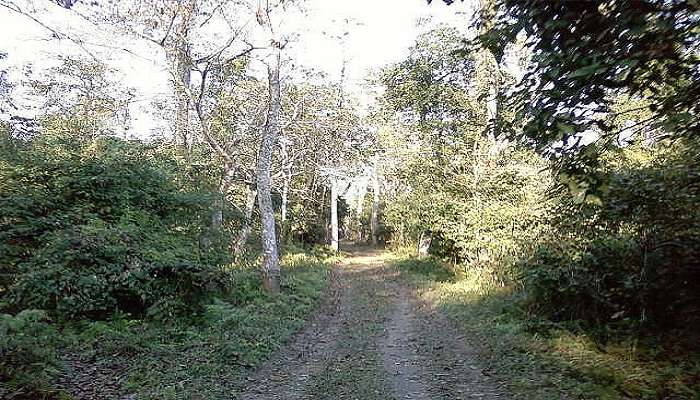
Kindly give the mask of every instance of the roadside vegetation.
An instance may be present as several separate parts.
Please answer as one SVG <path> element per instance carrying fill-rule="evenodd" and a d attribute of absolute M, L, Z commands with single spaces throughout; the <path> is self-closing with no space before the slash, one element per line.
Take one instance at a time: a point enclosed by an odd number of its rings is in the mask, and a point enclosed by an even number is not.
<path fill-rule="evenodd" d="M 415 287 L 423 300 L 443 311 L 458 326 L 466 341 L 476 347 L 485 366 L 484 373 L 504 383 L 514 398 L 521 399 L 660 399 L 695 399 L 699 394 L 697 380 L 700 363 L 697 353 L 683 351 L 695 345 L 697 338 L 692 332 L 683 332 L 688 337 L 670 341 L 668 336 L 617 335 L 611 340 L 609 331 L 604 341 L 600 333 L 584 327 L 580 321 L 554 322 L 527 310 L 527 292 L 504 286 L 494 281 L 487 271 L 466 271 L 431 257 L 418 258 L 405 251 L 397 251 L 386 258 Z"/>
<path fill-rule="evenodd" d="M 182 172 L 179 158 L 158 145 L 100 135 L 90 137 L 50 128 L 42 135 L 29 139 L 16 138 L 3 131 L 0 178 L 2 191 L 0 241 L 2 268 L 0 291 L 0 376 L 3 382 L 0 397 L 10 399 L 99 398 L 136 395 L 140 398 L 191 398 L 197 393 L 208 393 L 207 398 L 225 398 L 244 373 L 255 367 L 300 329 L 324 293 L 336 253 L 321 246 L 289 244 L 283 247 L 281 292 L 276 296 L 261 288 L 258 270 L 260 250 L 253 243 L 234 255 L 229 249 L 242 222 L 231 207 L 223 210 L 231 222 L 220 228 L 209 226 L 216 194 L 208 188 L 206 178 Z"/>
<path fill-rule="evenodd" d="M 328 283 L 329 273 L 336 259 L 327 254 L 296 251 L 288 252 L 282 259 L 282 269 L 285 273 L 280 294 L 274 297 L 260 288 L 255 259 L 224 266 L 221 271 L 226 277 L 225 292 L 216 294 L 203 302 L 198 312 L 178 315 L 164 319 L 145 319 L 121 312 L 116 312 L 99 321 L 67 320 L 40 310 L 25 310 L 16 315 L 4 314 L 0 325 L 3 335 L 1 344 L 3 378 L 7 384 L 2 395 L 12 399 L 115 398 L 130 395 L 146 399 L 192 399 L 205 392 L 208 399 L 229 398 L 231 391 L 243 384 L 242 378 L 282 345 L 300 329 L 321 300 Z"/>

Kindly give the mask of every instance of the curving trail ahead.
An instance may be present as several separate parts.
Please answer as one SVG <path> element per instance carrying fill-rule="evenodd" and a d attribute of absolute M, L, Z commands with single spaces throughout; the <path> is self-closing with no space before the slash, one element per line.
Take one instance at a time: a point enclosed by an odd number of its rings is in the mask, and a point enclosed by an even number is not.
<path fill-rule="evenodd" d="M 314 399 L 391 399 L 395 400 L 462 399 L 508 399 L 505 390 L 483 373 L 476 356 L 476 352 L 444 317 L 428 303 L 419 298 L 399 277 L 396 271 L 384 264 L 380 251 L 358 248 L 333 272 L 330 290 L 321 308 L 303 331 L 289 344 L 248 378 L 243 386 L 232 397 L 237 400 Z"/>

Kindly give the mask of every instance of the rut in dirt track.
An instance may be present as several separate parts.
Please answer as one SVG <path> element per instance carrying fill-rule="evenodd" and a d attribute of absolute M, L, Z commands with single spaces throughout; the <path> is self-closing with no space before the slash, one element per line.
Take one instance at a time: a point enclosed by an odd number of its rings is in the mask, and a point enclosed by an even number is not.
<path fill-rule="evenodd" d="M 245 386 L 233 398 L 238 400 L 287 399 L 413 399 L 417 400 L 438 399 L 508 399 L 505 391 L 482 372 L 483 368 L 477 360 L 477 353 L 441 313 L 417 296 L 400 278 L 396 272 L 382 261 L 381 253 L 365 250 L 356 250 L 353 255 L 335 269 L 328 298 L 317 314 L 294 340 L 248 378 Z"/>
<path fill-rule="evenodd" d="M 340 328 L 338 311 L 341 292 L 339 272 L 335 270 L 331 275 L 330 289 L 322 307 L 309 322 L 305 330 L 298 334 L 290 345 L 282 349 L 251 376 L 247 378 L 246 390 L 233 398 L 242 400 L 265 399 L 275 400 L 282 399 L 301 398 L 305 388 L 309 381 L 319 370 L 324 364 L 325 359 L 334 346 Z"/>

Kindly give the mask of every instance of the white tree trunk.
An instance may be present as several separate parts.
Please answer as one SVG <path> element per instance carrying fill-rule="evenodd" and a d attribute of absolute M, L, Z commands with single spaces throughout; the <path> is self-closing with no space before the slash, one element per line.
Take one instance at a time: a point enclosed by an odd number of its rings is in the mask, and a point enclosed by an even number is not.
<path fill-rule="evenodd" d="M 241 252 L 247 242 L 251 232 L 252 226 L 251 224 L 252 220 L 252 216 L 255 206 L 257 195 L 257 191 L 249 186 L 248 190 L 245 207 L 243 224 L 239 232 L 233 247 L 233 253 L 237 254 Z"/>
<path fill-rule="evenodd" d="M 419 237 L 418 250 L 418 255 L 421 256 L 427 256 L 429 253 L 430 248 L 432 240 L 432 234 L 428 232 L 422 232 L 420 238 Z"/>
<path fill-rule="evenodd" d="M 280 144 L 280 148 L 282 167 L 282 172 L 283 184 L 281 196 L 281 219 L 283 227 L 287 219 L 287 210 L 289 189 L 290 183 L 292 176 L 291 169 L 292 167 L 289 159 L 289 155 L 286 142 L 283 139 Z"/>
<path fill-rule="evenodd" d="M 220 182 L 218 196 L 213 205 L 214 209 L 212 213 L 212 227 L 215 231 L 221 229 L 224 220 L 223 215 L 223 210 L 226 198 L 231 187 L 233 179 L 233 168 L 227 165 Z"/>
<path fill-rule="evenodd" d="M 380 190 L 379 183 L 378 175 L 376 165 L 373 171 L 372 181 L 373 193 L 373 198 L 371 218 L 371 226 L 372 244 L 376 246 L 379 241 L 378 236 L 379 226 L 379 222 L 378 220 L 380 195 L 379 190 Z"/>
<path fill-rule="evenodd" d="M 190 112 L 191 100 L 188 92 L 191 82 L 191 78 L 192 66 L 190 60 L 190 31 L 197 5 L 195 0 L 187 0 L 180 4 L 181 9 L 179 14 L 181 18 L 178 22 L 174 30 L 175 43 L 171 51 L 172 67 L 174 71 L 174 83 L 176 99 L 176 106 L 175 125 L 174 130 L 176 141 L 178 141 L 188 155 L 190 152 L 192 143 L 190 121 Z"/>
<path fill-rule="evenodd" d="M 281 198 L 281 220 L 283 223 L 287 221 L 287 214 L 288 192 L 288 182 L 285 180 L 282 191 Z"/>
<path fill-rule="evenodd" d="M 212 213 L 212 228 L 216 230 L 219 230 L 223 224 L 223 208 L 222 210 L 223 203 L 223 199 L 217 199 L 216 201 L 215 208 Z"/>
<path fill-rule="evenodd" d="M 265 289 L 272 293 L 280 293 L 280 272 L 275 219 L 271 196 L 271 179 L 272 157 L 279 128 L 279 118 L 281 107 L 280 68 L 281 58 L 279 44 L 274 47 L 276 53 L 268 68 L 269 92 L 269 104 L 266 123 L 263 132 L 259 155 L 257 183 L 258 189 L 258 204 L 261 217 L 261 238 L 263 254 L 263 261 L 261 267 L 262 278 Z"/>
<path fill-rule="evenodd" d="M 190 151 L 190 99 L 187 90 L 191 83 L 191 71 L 188 61 L 187 44 L 183 42 L 175 52 L 174 66 L 176 73 L 175 91 L 176 93 L 177 103 L 175 123 L 175 135 L 176 139 L 188 154 Z"/>
<path fill-rule="evenodd" d="M 356 220 L 355 222 L 356 226 L 356 230 L 355 234 L 358 241 L 362 241 L 363 239 L 362 219 L 364 210 L 364 205 L 365 197 L 367 193 L 367 184 L 363 181 L 358 189 L 358 201 L 356 207 Z"/>
<path fill-rule="evenodd" d="M 336 177 L 330 177 L 331 183 L 331 247 L 335 252 L 339 251 L 339 238 L 338 215 L 338 183 Z"/>
<path fill-rule="evenodd" d="M 286 223 L 287 219 L 288 209 L 288 204 L 289 190 L 291 178 L 291 173 L 285 173 L 283 179 L 283 184 L 281 196 L 281 221 Z"/>

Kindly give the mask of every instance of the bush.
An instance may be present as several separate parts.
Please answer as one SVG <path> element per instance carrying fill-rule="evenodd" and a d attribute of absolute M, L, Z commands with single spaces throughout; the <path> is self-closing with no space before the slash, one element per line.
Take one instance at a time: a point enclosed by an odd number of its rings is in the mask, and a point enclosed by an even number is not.
<path fill-rule="evenodd" d="M 440 282 L 454 281 L 457 276 L 456 271 L 444 262 L 437 258 L 430 256 L 431 257 L 419 258 L 411 257 L 395 262 L 394 265 L 400 270 L 421 274 L 433 280 Z"/>
<path fill-rule="evenodd" d="M 9 399 L 32 399 L 43 398 L 50 379 L 57 367 L 57 359 L 52 344 L 56 336 L 56 332 L 49 324 L 45 322 L 48 318 L 46 312 L 39 310 L 24 310 L 15 316 L 4 314 L 0 315 L 0 382 L 5 383 L 5 389 L 0 385 L 0 398 Z"/>
<path fill-rule="evenodd" d="M 205 192 L 182 187 L 176 174 L 154 159 L 146 158 L 148 151 L 143 144 L 104 138 L 85 143 L 55 144 L 40 138 L 29 142 L 11 158 L 6 156 L 0 179 L 0 264 L 5 265 L 4 285 L 8 303 L 15 309 L 40 308 L 71 318 L 83 317 L 105 318 L 115 311 L 164 317 L 170 316 L 177 310 L 194 310 L 208 291 L 226 283 L 219 266 L 228 261 L 225 236 L 218 240 L 203 228 L 208 220 L 212 196 Z M 203 233 L 207 234 L 207 247 L 199 246 Z M 53 152 L 51 158 L 42 156 L 45 151 Z"/>
<path fill-rule="evenodd" d="M 37 250 L 36 254 L 20 265 L 20 270 L 9 296 L 11 303 L 21 307 L 29 307 L 53 310 L 67 317 L 88 316 L 101 319 L 116 310 L 133 313 L 141 313 L 147 310 L 152 314 L 161 314 L 167 312 L 162 306 L 169 304 L 171 309 L 176 308 L 175 299 L 183 306 L 195 304 L 214 285 L 218 285 L 222 280 L 218 270 L 203 264 L 196 264 L 186 258 L 187 249 L 194 252 L 191 246 L 165 248 L 159 240 L 143 240 L 144 230 L 140 228 L 108 225 L 98 220 L 85 225 L 51 233 L 45 239 L 45 246 Z M 150 232 L 156 235 L 165 235 L 161 232 Z"/>
<path fill-rule="evenodd" d="M 556 320 L 566 320 L 581 319 L 599 324 L 626 321 L 641 322 L 646 305 L 645 300 L 645 288 L 649 286 L 651 276 L 645 276 L 639 263 L 641 256 L 634 242 L 605 236 L 585 245 L 576 246 L 567 243 L 543 245 L 536 250 L 532 258 L 520 265 L 524 272 L 524 281 L 531 301 L 540 311 Z"/>
<path fill-rule="evenodd" d="M 700 230 L 699 206 L 700 182 L 698 174 L 697 143 L 679 143 L 668 147 L 623 149 L 608 162 L 608 185 L 600 204 L 577 204 L 569 198 L 548 211 L 550 231 L 540 241 L 534 253 L 519 264 L 529 296 L 529 305 L 557 320 L 582 320 L 594 326 L 602 324 L 632 328 L 648 327 L 666 330 L 689 327 L 700 322 L 697 316 L 700 309 Z"/>

